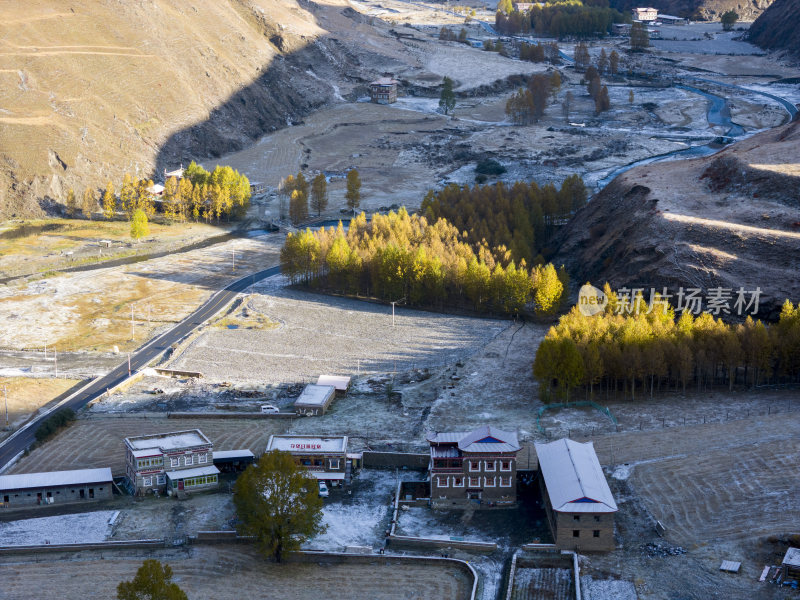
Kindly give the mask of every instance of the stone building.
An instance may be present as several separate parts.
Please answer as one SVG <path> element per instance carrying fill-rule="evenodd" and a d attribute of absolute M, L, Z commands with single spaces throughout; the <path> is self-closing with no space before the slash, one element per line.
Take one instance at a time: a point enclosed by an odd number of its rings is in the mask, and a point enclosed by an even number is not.
<path fill-rule="evenodd" d="M 199 429 L 125 438 L 126 454 L 126 474 L 136 495 L 143 495 L 151 491 L 165 492 L 170 494 L 186 491 L 199 491 L 217 487 L 219 471 L 213 464 L 213 444 Z"/>
<path fill-rule="evenodd" d="M 391 78 L 384 78 L 386 77 L 375 80 L 369 84 L 371 102 L 381 104 L 388 104 L 396 102 L 397 98 L 397 88 L 398 82 Z"/>
<path fill-rule="evenodd" d="M 618 509 L 600 465 L 591 442 L 581 443 L 564 438 L 547 444 L 539 443 L 535 444 L 539 467 L 538 475 L 548 519 L 557 548 L 581 551 L 605 551 L 614 549 L 614 515 Z"/>
<path fill-rule="evenodd" d="M 76 470 L 5 475 L 0 476 L 0 507 L 5 508 L 29 507 L 42 505 L 100 501 L 111 499 L 113 494 L 113 481 L 110 468 L 93 468 Z"/>
<path fill-rule="evenodd" d="M 505 431 L 489 426 L 482 426 L 470 432 L 437 432 L 426 436 L 430 446 L 430 474 L 431 506 L 436 507 L 464 507 L 471 502 L 483 508 L 515 506 L 516 502 L 516 455 L 520 448 L 516 433 Z"/>

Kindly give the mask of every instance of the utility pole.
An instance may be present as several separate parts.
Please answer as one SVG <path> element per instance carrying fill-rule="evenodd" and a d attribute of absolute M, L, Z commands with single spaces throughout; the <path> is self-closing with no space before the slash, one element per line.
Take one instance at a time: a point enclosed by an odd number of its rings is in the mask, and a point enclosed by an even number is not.
<path fill-rule="evenodd" d="M 395 305 L 399 303 L 403 303 L 405 300 L 404 296 L 403 298 L 399 299 L 400 300 L 389 302 L 392 306 L 392 327 L 396 326 L 395 325 Z"/>

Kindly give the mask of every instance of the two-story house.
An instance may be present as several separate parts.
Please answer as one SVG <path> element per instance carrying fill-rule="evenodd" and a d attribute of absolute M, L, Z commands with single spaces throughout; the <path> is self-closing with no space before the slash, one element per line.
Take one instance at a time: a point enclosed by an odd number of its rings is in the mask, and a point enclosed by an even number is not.
<path fill-rule="evenodd" d="M 516 432 L 505 431 L 489 426 L 482 426 L 470 432 L 439 432 L 430 434 L 426 437 L 430 445 L 430 466 L 431 506 L 436 507 L 464 506 L 472 501 L 482 507 L 504 507 L 514 506 L 516 502 L 516 455 L 520 448 Z"/>
<path fill-rule="evenodd" d="M 126 473 L 136 495 L 143 495 L 153 490 L 172 494 L 181 491 L 197 491 L 217 487 L 219 471 L 213 464 L 213 444 L 199 429 L 125 438 L 126 454 Z"/>

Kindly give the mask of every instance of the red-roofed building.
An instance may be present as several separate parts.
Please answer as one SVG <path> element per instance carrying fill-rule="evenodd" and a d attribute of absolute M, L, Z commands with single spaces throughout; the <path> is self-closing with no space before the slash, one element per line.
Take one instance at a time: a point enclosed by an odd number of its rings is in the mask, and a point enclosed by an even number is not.
<path fill-rule="evenodd" d="M 430 446 L 431 505 L 435 507 L 462 507 L 472 502 L 482 507 L 512 507 L 516 505 L 516 455 L 520 448 L 516 433 L 505 431 L 489 426 L 482 426 L 470 432 L 437 432 L 427 436 Z"/>

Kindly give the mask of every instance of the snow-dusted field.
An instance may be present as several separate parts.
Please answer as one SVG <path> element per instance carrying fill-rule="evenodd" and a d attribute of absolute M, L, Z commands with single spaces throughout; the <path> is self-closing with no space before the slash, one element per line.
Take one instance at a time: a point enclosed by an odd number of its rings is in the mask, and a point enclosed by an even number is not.
<path fill-rule="evenodd" d="M 17 546 L 47 544 L 62 544 L 98 542 L 106 540 L 111 533 L 111 521 L 116 518 L 118 511 L 97 511 L 83 513 L 28 519 L 6 522 L 0 522 L 0 546 Z"/>
<path fill-rule="evenodd" d="M 582 595 L 585 600 L 637 600 L 638 596 L 634 584 L 628 581 L 609 579 L 594 579 L 590 576 L 583 576 L 581 580 Z"/>

